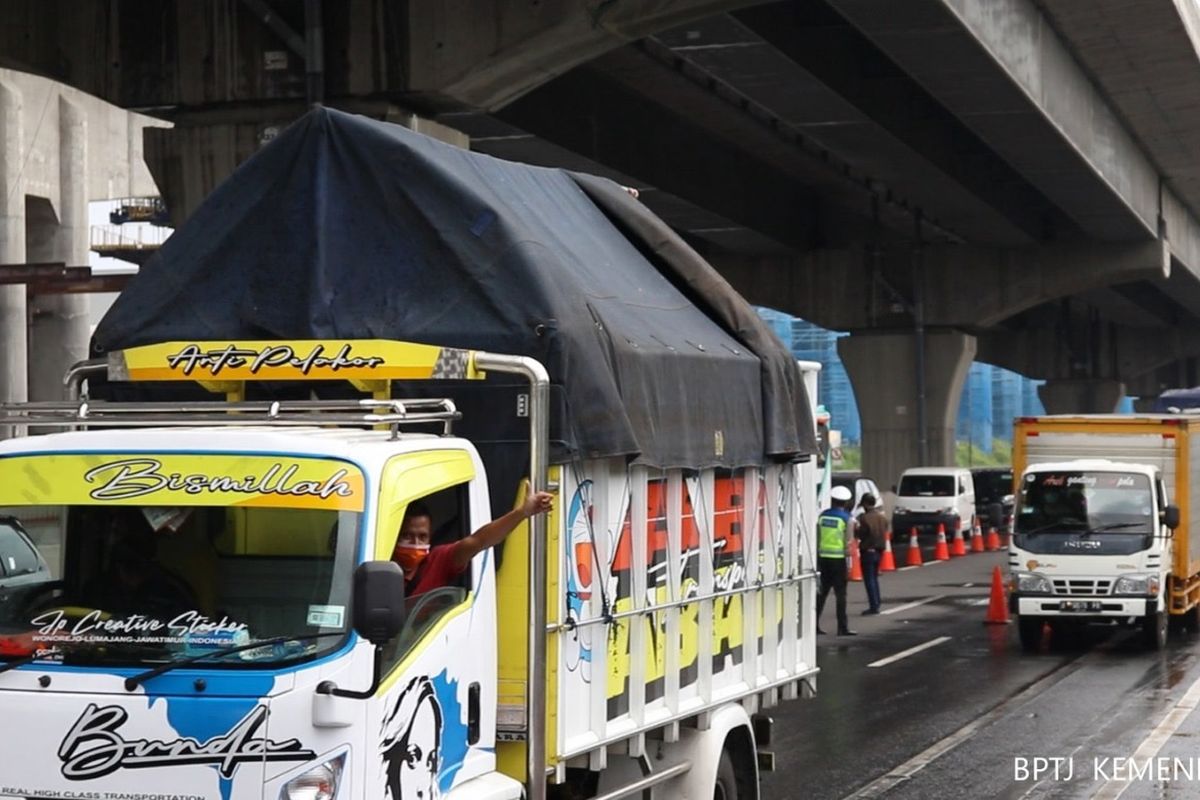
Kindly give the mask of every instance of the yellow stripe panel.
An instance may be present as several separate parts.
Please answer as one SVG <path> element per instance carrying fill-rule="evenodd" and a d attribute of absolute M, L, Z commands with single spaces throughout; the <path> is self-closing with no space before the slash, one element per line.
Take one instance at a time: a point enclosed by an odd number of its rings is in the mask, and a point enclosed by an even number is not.
<path fill-rule="evenodd" d="M 208 341 L 160 343 L 116 352 L 109 355 L 109 377 L 115 380 L 154 381 L 344 380 L 375 380 L 447 378 L 480 379 L 485 375 L 475 368 L 474 351 L 387 340 L 312 340 L 282 341 L 253 340 L 249 341 Z"/>

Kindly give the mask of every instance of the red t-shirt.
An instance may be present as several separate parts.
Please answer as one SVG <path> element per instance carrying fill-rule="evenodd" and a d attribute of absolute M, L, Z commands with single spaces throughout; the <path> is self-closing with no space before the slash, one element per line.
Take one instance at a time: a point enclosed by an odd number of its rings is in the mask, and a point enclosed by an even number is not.
<path fill-rule="evenodd" d="M 447 585 L 464 570 L 455 567 L 454 553 L 457 542 L 432 547 L 426 557 L 421 563 L 412 579 L 406 582 L 406 597 L 412 597 Z"/>

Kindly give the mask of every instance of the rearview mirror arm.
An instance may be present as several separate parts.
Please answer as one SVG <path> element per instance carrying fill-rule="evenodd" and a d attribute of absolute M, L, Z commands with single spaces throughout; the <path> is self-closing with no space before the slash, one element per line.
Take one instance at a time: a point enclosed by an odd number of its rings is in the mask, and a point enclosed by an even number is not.
<path fill-rule="evenodd" d="M 383 654 L 383 648 L 374 644 L 373 674 L 371 684 L 367 689 L 359 691 L 338 688 L 335 682 L 328 680 L 320 682 L 316 688 L 316 693 L 355 699 L 367 699 L 373 697 L 378 688 L 381 681 Z"/>

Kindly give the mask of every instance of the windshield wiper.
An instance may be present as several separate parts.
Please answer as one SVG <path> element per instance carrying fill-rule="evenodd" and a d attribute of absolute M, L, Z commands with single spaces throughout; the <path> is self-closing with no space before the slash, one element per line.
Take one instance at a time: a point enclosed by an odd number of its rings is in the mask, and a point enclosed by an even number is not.
<path fill-rule="evenodd" d="M 1020 530 L 1014 532 L 1019 535 L 1029 535 L 1049 531 L 1063 526 L 1072 524 L 1077 525 L 1087 525 L 1075 518 L 1065 518 L 1026 531 Z M 1076 531 L 1069 529 L 1065 529 L 1060 532 L 1068 533 Z"/>
<path fill-rule="evenodd" d="M 53 651 L 37 652 L 24 656 L 5 661 L 0 664 L 0 674 L 20 667 L 41 660 L 54 656 L 63 656 L 62 650 L 51 650 Z"/>
<path fill-rule="evenodd" d="M 1141 527 L 1145 523 L 1137 522 L 1126 522 L 1122 523 L 1112 523 L 1087 530 L 1080 538 L 1085 538 L 1094 533 L 1098 533 L 1111 530 L 1116 530 L 1124 528 L 1137 527 Z"/>
<path fill-rule="evenodd" d="M 261 640 L 251 643 L 227 647 L 168 662 L 146 671 L 125 679 L 124 686 L 127 691 L 133 691 L 142 683 L 172 670 L 204 660 L 275 645 L 291 641 L 303 641 L 329 637 L 345 637 L 347 632 L 330 632 L 292 636 L 279 636 Z"/>

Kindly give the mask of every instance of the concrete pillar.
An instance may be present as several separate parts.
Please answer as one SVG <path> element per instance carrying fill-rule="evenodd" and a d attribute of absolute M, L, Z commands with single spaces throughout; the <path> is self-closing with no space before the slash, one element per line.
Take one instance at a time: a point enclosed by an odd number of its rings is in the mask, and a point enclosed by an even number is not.
<path fill-rule="evenodd" d="M 916 337 L 911 333 L 857 333 L 838 340 L 838 350 L 853 386 L 862 423 L 862 461 L 864 473 L 872 477 L 886 491 L 897 482 L 904 468 L 920 466 L 918 432 L 918 393 Z M 937 330 L 925 333 L 925 412 L 928 466 L 950 465 L 954 463 L 955 439 L 954 434 L 960 394 L 976 349 L 974 337 L 963 333 Z"/>
<path fill-rule="evenodd" d="M 0 82 L 0 264 L 18 264 L 26 262 L 24 203 L 25 199 L 21 176 L 23 153 L 22 97 L 12 85 Z M 27 399 L 26 330 L 26 289 L 24 285 L 0 285 L 0 403 L 20 402 Z M 0 425 L 0 437 L 5 438 L 13 434 L 8 428 Z"/>
<path fill-rule="evenodd" d="M 69 367 L 87 357 L 90 335 L 87 294 L 55 294 L 32 297 L 29 372 L 29 397 L 35 400 L 64 400 L 62 377 Z M 88 264 L 88 207 L 86 190 L 88 173 L 87 120 L 82 108 L 60 96 L 58 104 L 59 116 L 59 197 L 57 223 L 50 231 L 51 260 L 63 262 L 70 267 Z"/>
<path fill-rule="evenodd" d="M 1052 379 L 1037 388 L 1039 397 L 1048 414 L 1113 413 L 1124 394 L 1125 387 L 1121 381 L 1107 379 Z"/>

